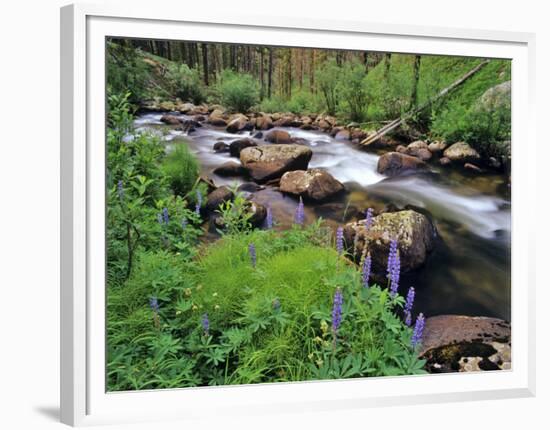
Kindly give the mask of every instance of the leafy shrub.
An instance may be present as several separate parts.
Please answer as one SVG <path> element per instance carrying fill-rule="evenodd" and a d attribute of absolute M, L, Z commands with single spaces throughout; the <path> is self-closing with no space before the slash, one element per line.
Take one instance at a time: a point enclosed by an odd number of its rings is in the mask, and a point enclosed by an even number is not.
<path fill-rule="evenodd" d="M 316 71 L 315 78 L 316 85 L 323 96 L 325 104 L 326 110 L 329 114 L 334 115 L 336 112 L 340 99 L 340 95 L 337 89 L 338 83 L 340 76 L 341 70 L 334 59 L 329 59 L 321 68 Z"/>
<path fill-rule="evenodd" d="M 224 227 L 221 233 L 226 234 L 237 234 L 246 232 L 251 229 L 251 225 L 249 221 L 253 214 L 248 210 L 250 203 L 247 201 L 242 192 L 237 192 L 236 187 L 233 190 L 234 197 L 232 201 L 227 201 L 221 204 L 219 209 L 217 211 L 221 216 L 221 220 Z"/>
<path fill-rule="evenodd" d="M 196 104 L 204 103 L 205 97 L 202 82 L 196 69 L 191 69 L 185 64 L 169 63 L 166 74 L 166 81 L 168 85 L 170 95 L 174 95 L 184 101 L 190 101 Z"/>
<path fill-rule="evenodd" d="M 340 94 L 340 107 L 346 117 L 353 121 L 357 121 L 361 122 L 365 119 L 368 105 L 365 78 L 365 66 L 357 62 L 344 63 L 346 64 L 342 67 L 337 88 Z"/>
<path fill-rule="evenodd" d="M 192 154 L 186 144 L 177 144 L 172 152 L 166 156 L 163 162 L 162 169 L 173 191 L 177 195 L 184 196 L 191 191 L 199 175 L 199 165 L 194 154 Z"/>
<path fill-rule="evenodd" d="M 237 73 L 230 70 L 224 70 L 221 74 L 219 86 L 218 90 L 221 98 L 221 102 L 228 108 L 237 112 L 247 112 L 250 108 L 256 104 L 259 96 L 259 91 L 257 81 L 250 75 L 241 73 Z"/>
<path fill-rule="evenodd" d="M 150 68 L 146 63 L 142 61 L 139 50 L 121 44 L 107 41 L 107 85 L 108 91 L 112 94 L 124 94 L 131 90 L 128 100 L 135 105 L 139 105 L 140 102 L 148 97 L 148 81 L 150 72 Z"/>

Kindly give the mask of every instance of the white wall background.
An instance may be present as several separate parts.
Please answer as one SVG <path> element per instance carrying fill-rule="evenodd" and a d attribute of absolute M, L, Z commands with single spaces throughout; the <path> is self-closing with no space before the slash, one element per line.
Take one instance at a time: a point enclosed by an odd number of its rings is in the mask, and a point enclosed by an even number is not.
<path fill-rule="evenodd" d="M 59 296 L 59 7 L 67 3 L 59 0 L 4 1 L 0 15 L 0 254 L 0 429 L 54 429 L 63 427 L 58 422 Z M 537 260 L 538 273 L 537 312 L 538 341 L 537 346 L 537 397 L 529 399 L 402 407 L 318 414 L 307 414 L 241 419 L 218 419 L 206 416 L 204 422 L 109 427 L 118 429 L 173 428 L 317 428 L 423 428 L 442 427 L 446 429 L 515 428 L 542 428 L 541 422 L 549 423 L 546 412 L 550 403 L 548 361 L 549 354 L 548 283 L 544 276 L 548 253 L 542 244 L 547 243 L 548 153 L 543 125 L 548 119 L 550 30 L 544 1 L 468 0 L 446 2 L 439 0 L 396 0 L 375 2 L 342 0 L 336 2 L 284 0 L 265 2 L 250 0 L 232 1 L 210 0 L 205 2 L 191 1 L 189 7 L 203 7 L 209 10 L 230 10 L 235 13 L 336 19 L 537 32 L 537 112 L 539 127 L 539 149 L 532 166 L 538 165 L 539 203 L 532 210 L 537 211 L 540 230 Z M 168 8 L 181 1 L 148 0 L 157 7 Z M 115 3 L 147 3 L 141 0 Z"/>

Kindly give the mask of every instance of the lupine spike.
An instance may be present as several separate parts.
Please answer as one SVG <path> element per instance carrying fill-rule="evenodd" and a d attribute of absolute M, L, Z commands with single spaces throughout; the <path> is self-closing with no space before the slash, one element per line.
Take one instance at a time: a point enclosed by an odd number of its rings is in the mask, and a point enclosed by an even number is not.
<path fill-rule="evenodd" d="M 395 262 L 395 258 L 397 254 L 398 243 L 396 238 L 390 241 L 390 246 L 388 255 L 387 270 L 387 276 L 390 280 L 392 275 L 393 267 Z"/>
<path fill-rule="evenodd" d="M 253 268 L 257 268 L 256 267 L 257 258 L 255 245 L 252 242 L 248 247 L 251 263 Z"/>
<path fill-rule="evenodd" d="M 365 228 L 368 230 L 371 226 L 372 224 L 373 210 L 372 208 L 368 208 L 366 212 L 365 224 Z"/>
<path fill-rule="evenodd" d="M 304 206 L 302 198 L 300 196 L 299 203 L 296 209 L 294 222 L 298 225 L 303 225 L 304 223 Z"/>
<path fill-rule="evenodd" d="M 167 225 L 169 224 L 169 218 L 168 209 L 165 207 L 164 206 L 162 213 L 163 218 L 163 222 Z"/>
<path fill-rule="evenodd" d="M 400 259 L 399 252 L 397 252 L 394 258 L 393 264 L 392 267 L 391 277 L 390 292 L 392 297 L 396 296 L 398 291 L 400 274 Z"/>
<path fill-rule="evenodd" d="M 415 291 L 414 287 L 410 287 L 407 294 L 405 306 L 404 308 L 405 322 L 407 326 L 410 326 L 412 322 L 412 310 L 414 302 L 415 295 Z"/>
<path fill-rule="evenodd" d="M 421 344 L 422 340 L 423 332 L 425 324 L 425 319 L 423 313 L 420 313 L 417 318 L 416 320 L 411 339 L 411 344 L 413 348 L 415 348 L 419 345 Z"/>
<path fill-rule="evenodd" d="M 162 213 L 158 213 L 157 215 L 157 219 L 158 223 L 162 226 L 164 222 L 163 214 Z"/>
<path fill-rule="evenodd" d="M 344 246 L 344 231 L 342 226 L 337 227 L 336 236 L 336 248 L 339 256 L 341 256 L 343 252 Z"/>
<path fill-rule="evenodd" d="M 186 217 L 182 218 L 181 224 L 182 230 L 185 230 L 187 226 L 188 222 L 186 218 L 184 218 Z"/>
<path fill-rule="evenodd" d="M 200 213 L 202 205 L 202 195 L 200 191 L 198 189 L 196 192 L 196 200 L 195 213 L 200 216 Z"/>
<path fill-rule="evenodd" d="M 363 262 L 362 269 L 362 278 L 363 286 L 366 288 L 370 287 L 369 286 L 369 277 L 370 279 L 372 261 L 370 253 L 368 253 Z"/>
<path fill-rule="evenodd" d="M 272 301 L 272 306 L 275 311 L 276 311 L 280 310 L 281 306 L 280 300 L 277 298 Z"/>
<path fill-rule="evenodd" d="M 158 299 L 154 296 L 150 298 L 149 302 L 150 306 L 153 311 L 158 312 L 159 310 L 159 308 Z"/>
<path fill-rule="evenodd" d="M 273 227 L 273 218 L 272 209 L 270 204 L 269 203 L 267 207 L 266 222 L 266 228 L 268 229 L 272 229 Z"/>
<path fill-rule="evenodd" d="M 342 318 L 342 313 L 343 297 L 341 288 L 337 288 L 335 292 L 333 300 L 332 319 L 332 330 L 335 337 L 336 337 L 339 328 L 341 324 Z"/>
<path fill-rule="evenodd" d="M 209 318 L 207 313 L 204 313 L 201 320 L 201 323 L 205 336 L 208 336 L 209 332 L 210 325 Z"/>
<path fill-rule="evenodd" d="M 123 184 L 122 180 L 119 180 L 117 184 L 117 188 L 118 196 L 121 201 L 124 199 L 124 191 Z"/>

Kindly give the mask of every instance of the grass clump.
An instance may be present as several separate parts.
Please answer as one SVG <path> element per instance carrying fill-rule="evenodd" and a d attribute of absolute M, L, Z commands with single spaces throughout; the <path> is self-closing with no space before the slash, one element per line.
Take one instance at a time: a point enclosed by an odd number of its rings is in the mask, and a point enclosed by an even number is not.
<path fill-rule="evenodd" d="M 197 159 L 190 151 L 186 144 L 177 144 L 172 152 L 167 155 L 163 161 L 162 170 L 168 181 L 173 192 L 177 195 L 184 196 L 190 192 L 195 184 L 199 174 L 199 165 Z"/>

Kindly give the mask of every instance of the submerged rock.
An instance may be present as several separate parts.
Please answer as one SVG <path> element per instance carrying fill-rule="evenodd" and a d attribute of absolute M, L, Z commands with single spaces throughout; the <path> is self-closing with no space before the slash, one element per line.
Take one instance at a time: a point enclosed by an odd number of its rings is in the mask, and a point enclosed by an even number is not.
<path fill-rule="evenodd" d="M 217 153 L 229 152 L 229 145 L 222 141 L 218 141 L 220 142 L 216 142 L 213 146 L 213 150 Z"/>
<path fill-rule="evenodd" d="M 481 158 L 478 152 L 467 143 L 465 142 L 457 142 L 445 150 L 443 154 L 447 158 L 453 162 L 467 163 L 468 162 L 475 162 Z"/>
<path fill-rule="evenodd" d="M 246 169 L 244 169 L 242 165 L 231 161 L 227 161 L 229 162 L 224 163 L 213 170 L 213 173 L 221 176 L 228 177 L 241 176 L 246 173 Z"/>
<path fill-rule="evenodd" d="M 389 152 L 381 156 L 378 161 L 377 170 L 380 173 L 389 176 L 396 176 L 417 171 L 417 170 L 424 169 L 428 166 L 423 161 L 418 158 L 408 155 L 396 152 Z"/>
<path fill-rule="evenodd" d="M 240 157 L 241 162 L 254 180 L 261 183 L 280 177 L 286 172 L 296 170 L 307 170 L 307 168 L 312 156 L 312 151 L 308 147 L 299 145 L 287 144 L 279 145 L 275 144 L 244 148 L 241 152 Z"/>
<path fill-rule="evenodd" d="M 435 237 L 435 229 L 427 216 L 412 210 L 404 210 L 399 212 L 385 213 L 373 217 L 370 228 L 365 228 L 365 220 L 347 224 L 344 228 L 344 236 L 347 249 L 356 261 L 359 261 L 364 251 L 370 252 L 372 260 L 372 271 L 379 279 L 384 277 L 386 272 L 388 255 L 391 239 L 397 239 L 401 262 L 401 271 L 406 272 L 418 268 L 424 264 L 429 253 L 433 248 Z"/>
<path fill-rule="evenodd" d="M 427 360 L 426 369 L 433 373 L 509 369 L 511 365 L 511 328 L 509 323 L 503 320 L 495 318 L 454 315 L 442 315 L 431 317 L 426 319 L 424 334 L 419 355 Z"/>
<path fill-rule="evenodd" d="M 318 202 L 327 200 L 335 196 L 345 190 L 344 185 L 327 172 L 321 169 L 311 169 L 306 171 L 302 170 L 291 171 L 284 174 L 281 178 L 279 187 L 282 192 L 296 195 L 308 200 L 313 200 Z"/>
<path fill-rule="evenodd" d="M 288 144 L 292 143 L 292 139 L 290 134 L 287 132 L 283 130 L 272 130 L 265 134 L 265 140 L 268 142 L 279 144 Z"/>
<path fill-rule="evenodd" d="M 178 116 L 166 114 L 168 115 L 163 115 L 160 119 L 160 121 L 166 124 L 171 125 L 182 125 L 182 121 L 177 117 Z"/>
<path fill-rule="evenodd" d="M 216 211 L 222 203 L 232 200 L 234 196 L 233 192 L 226 186 L 222 186 L 208 194 L 205 206 L 207 212 L 211 213 Z"/>

